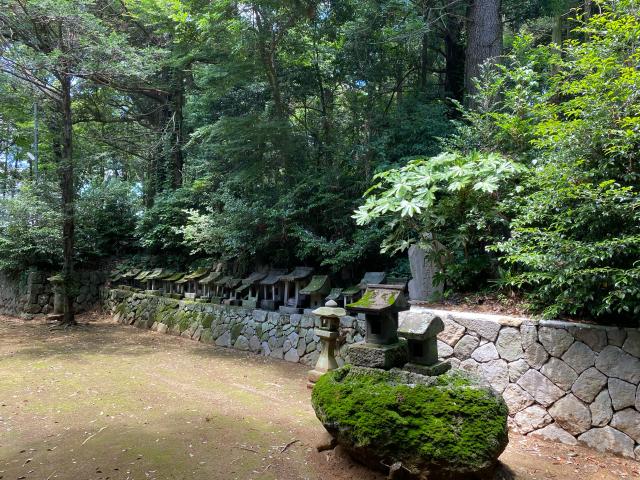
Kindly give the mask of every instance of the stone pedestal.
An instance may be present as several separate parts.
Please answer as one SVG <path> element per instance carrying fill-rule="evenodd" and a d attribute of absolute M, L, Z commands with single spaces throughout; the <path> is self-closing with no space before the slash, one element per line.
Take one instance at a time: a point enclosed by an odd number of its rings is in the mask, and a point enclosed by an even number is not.
<path fill-rule="evenodd" d="M 380 345 L 363 342 L 351 345 L 348 350 L 347 355 L 347 362 L 354 365 L 373 368 L 378 368 L 387 370 L 396 367 L 401 367 L 407 360 L 407 348 L 405 342 L 400 342 L 387 345 Z"/>
<path fill-rule="evenodd" d="M 322 342 L 322 350 L 315 366 L 314 369 L 308 372 L 309 387 L 312 387 L 322 375 L 331 370 L 338 368 L 337 362 L 335 358 L 335 346 L 339 333 L 336 331 L 330 331 L 318 328 L 316 328 L 314 332 L 320 339 Z"/>
<path fill-rule="evenodd" d="M 408 371 L 426 376 L 436 376 L 441 375 L 447 372 L 451 367 L 450 361 L 440 361 L 430 365 L 425 365 L 409 362 L 404 365 L 403 369 Z"/>

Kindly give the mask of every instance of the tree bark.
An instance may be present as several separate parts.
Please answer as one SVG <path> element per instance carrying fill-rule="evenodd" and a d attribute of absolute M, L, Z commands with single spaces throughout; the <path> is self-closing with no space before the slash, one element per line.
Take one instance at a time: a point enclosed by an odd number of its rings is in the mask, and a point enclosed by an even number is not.
<path fill-rule="evenodd" d="M 465 58 L 465 47 L 461 40 L 461 24 L 459 17 L 456 13 L 457 7 L 454 2 L 448 2 L 446 6 L 446 29 L 444 37 L 445 51 L 445 95 L 462 102 L 464 93 L 465 71 L 465 66 L 461 59 Z"/>
<path fill-rule="evenodd" d="M 467 44 L 465 60 L 465 88 L 466 92 L 465 103 L 470 106 L 470 97 L 476 93 L 476 88 L 474 79 L 480 76 L 482 66 L 487 60 L 496 59 L 502 54 L 502 21 L 500 11 L 500 0 L 472 0 L 468 8 L 467 21 Z"/>
<path fill-rule="evenodd" d="M 74 249 L 75 212 L 74 205 L 75 200 L 72 131 L 71 88 L 71 77 L 63 72 L 60 77 L 62 95 L 61 100 L 61 145 L 60 174 L 63 216 L 63 263 L 62 274 L 64 281 L 64 311 L 63 324 L 75 324 L 74 311 L 73 279 L 74 267 L 73 259 Z"/>
<path fill-rule="evenodd" d="M 182 186 L 184 161 L 183 150 L 184 138 L 183 123 L 184 87 L 184 78 L 181 70 L 176 70 L 175 77 L 176 88 L 171 96 L 170 103 L 173 107 L 172 132 L 172 150 L 171 154 L 172 172 L 172 188 L 176 189 Z"/>

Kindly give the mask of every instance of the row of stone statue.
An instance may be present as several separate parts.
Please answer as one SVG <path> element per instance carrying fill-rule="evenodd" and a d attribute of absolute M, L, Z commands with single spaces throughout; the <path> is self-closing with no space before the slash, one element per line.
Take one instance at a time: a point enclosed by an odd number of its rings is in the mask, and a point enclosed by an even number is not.
<path fill-rule="evenodd" d="M 326 275 L 314 275 L 314 269 L 310 267 L 297 267 L 289 272 L 283 269 L 276 269 L 260 272 L 254 272 L 244 278 L 225 274 L 223 264 L 218 264 L 212 269 L 201 268 L 190 272 L 177 272 L 159 268 L 151 270 L 144 270 L 140 268 L 113 270 L 110 281 L 113 286 L 140 291 L 154 295 L 162 295 L 177 299 L 183 298 L 200 302 L 234 305 L 239 305 L 248 308 L 259 308 L 272 311 L 279 309 L 282 313 L 300 313 L 305 309 L 317 308 L 330 300 L 346 305 L 360 299 L 368 285 L 388 283 L 402 285 L 406 288 L 407 278 L 388 278 L 384 272 L 367 272 L 359 283 L 346 288 L 332 288 L 330 277 Z"/>

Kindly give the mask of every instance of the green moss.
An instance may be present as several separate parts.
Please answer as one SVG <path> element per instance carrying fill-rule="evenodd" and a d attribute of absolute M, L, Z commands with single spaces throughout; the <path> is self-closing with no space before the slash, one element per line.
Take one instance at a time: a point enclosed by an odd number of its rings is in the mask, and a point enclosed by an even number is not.
<path fill-rule="evenodd" d="M 388 300 L 388 304 L 391 305 L 395 302 L 396 296 L 393 294 L 389 296 Z"/>
<path fill-rule="evenodd" d="M 214 318 L 215 317 L 211 314 L 205 314 L 202 320 L 202 325 L 204 329 L 210 328 L 213 322 Z"/>
<path fill-rule="evenodd" d="M 232 344 L 235 343 L 235 342 L 240 335 L 244 326 L 242 323 L 238 323 L 234 325 L 233 325 L 231 329 L 231 340 Z"/>
<path fill-rule="evenodd" d="M 360 369 L 345 366 L 320 378 L 313 389 L 312 402 L 316 413 L 325 426 L 336 425 L 335 434 L 342 443 L 373 452 L 381 459 L 396 461 L 415 468 L 431 465 L 471 472 L 491 465 L 507 444 L 507 407 L 501 399 L 493 395 L 489 389 L 479 388 L 463 375 L 456 373 L 443 374 L 430 384 L 407 384 L 399 382 L 395 373 L 380 370 Z"/>
<path fill-rule="evenodd" d="M 347 307 L 355 307 L 353 308 L 362 307 L 366 308 L 372 306 L 373 304 L 373 292 L 367 291 L 359 300 L 353 303 L 347 305 Z"/>

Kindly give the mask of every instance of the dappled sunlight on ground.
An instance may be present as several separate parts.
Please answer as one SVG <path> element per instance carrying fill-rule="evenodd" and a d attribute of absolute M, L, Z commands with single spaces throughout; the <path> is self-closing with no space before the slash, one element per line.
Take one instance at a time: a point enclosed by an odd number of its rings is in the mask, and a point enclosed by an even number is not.
<path fill-rule="evenodd" d="M 42 321 L 27 322 L 0 317 L 0 479 L 74 479 L 327 479 L 376 479 L 384 477 L 348 460 L 340 450 L 318 453 L 313 447 L 324 432 L 310 405 L 305 366 L 197 343 L 189 340 L 123 326 L 94 314 L 81 317 L 88 324 L 69 331 L 53 331 Z M 640 478 L 640 468 L 637 463 L 576 448 L 570 448 L 515 436 L 502 458 L 506 465 L 500 478 L 530 479 L 563 478 L 599 479 Z"/>

